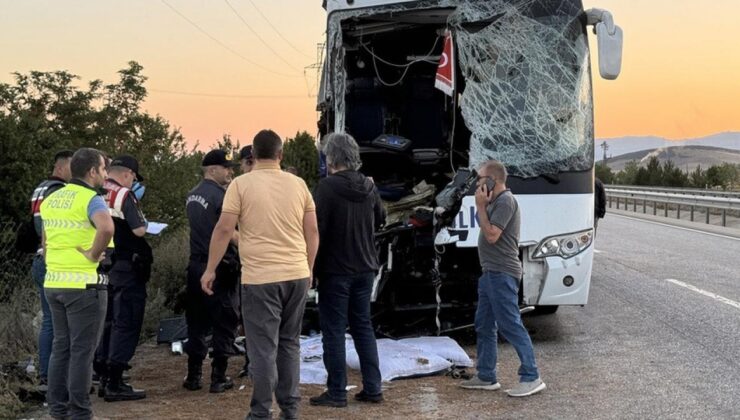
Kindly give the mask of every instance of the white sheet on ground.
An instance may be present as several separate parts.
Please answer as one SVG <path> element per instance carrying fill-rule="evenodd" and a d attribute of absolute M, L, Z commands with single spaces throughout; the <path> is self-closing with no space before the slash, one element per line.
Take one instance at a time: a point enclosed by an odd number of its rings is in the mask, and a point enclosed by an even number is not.
<path fill-rule="evenodd" d="M 447 370 L 452 366 L 467 367 L 472 367 L 473 363 L 463 349 L 452 339 L 448 337 L 417 337 L 400 340 L 382 339 L 377 341 L 381 375 L 382 381 L 390 381 L 394 379 L 428 375 Z M 300 382 L 304 384 L 326 384 L 327 375 L 322 358 L 323 354 L 321 335 L 301 338 L 301 361 Z M 359 358 L 352 339 L 348 334 L 346 340 L 346 359 L 349 368 L 360 370 Z"/>
<path fill-rule="evenodd" d="M 379 339 L 377 343 L 380 366 L 381 377 L 384 382 L 399 378 L 429 375 L 449 369 L 452 365 L 449 361 L 430 352 L 426 352 L 414 346 L 389 339 Z M 359 357 L 354 347 L 354 343 L 351 339 L 347 339 L 346 343 L 347 355 L 347 365 L 353 369 L 360 369 Z"/>
<path fill-rule="evenodd" d="M 311 337 L 301 338 L 301 346 L 300 351 L 301 355 L 300 378 L 300 383 L 305 384 L 326 384 L 328 374 L 324 366 L 322 359 L 323 350 L 322 348 L 321 335 Z"/>
<path fill-rule="evenodd" d="M 431 337 L 416 337 L 403 339 L 399 340 L 399 343 L 411 345 L 421 350 L 426 353 L 432 353 L 447 360 L 457 367 L 470 367 L 474 366 L 473 362 L 459 344 L 454 340 L 445 336 L 433 336 Z"/>

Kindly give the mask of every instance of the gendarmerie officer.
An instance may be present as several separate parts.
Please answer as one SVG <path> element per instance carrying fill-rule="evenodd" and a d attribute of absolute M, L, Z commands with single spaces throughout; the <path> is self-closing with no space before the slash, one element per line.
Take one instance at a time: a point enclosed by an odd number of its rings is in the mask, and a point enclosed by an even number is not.
<path fill-rule="evenodd" d="M 35 236 L 29 238 L 29 242 L 34 245 L 31 249 L 36 248 L 36 253 L 33 260 L 31 273 L 33 279 L 39 288 L 43 318 L 39 334 L 38 346 L 39 364 L 40 389 L 42 392 L 46 389 L 48 373 L 48 364 L 52 349 L 53 329 L 50 309 L 45 297 L 44 288 L 44 282 L 46 267 L 42 253 L 41 242 L 43 224 L 40 214 L 40 208 L 45 198 L 49 197 L 52 193 L 64 187 L 71 180 L 71 159 L 74 152 L 67 150 L 57 152 L 54 158 L 53 172 L 49 178 L 41 182 L 35 189 L 31 198 L 31 210 L 33 217 L 34 230 Z"/>
<path fill-rule="evenodd" d="M 207 266 L 209 246 L 213 230 L 220 216 L 226 187 L 231 182 L 233 175 L 233 167 L 240 164 L 228 160 L 225 152 L 221 150 L 213 150 L 205 155 L 202 163 L 203 179 L 187 196 L 186 209 L 190 227 L 190 257 L 187 273 L 187 295 L 186 318 L 188 326 L 188 340 L 185 344 L 185 351 L 188 355 L 188 373 L 183 385 L 186 389 L 197 390 L 201 388 L 202 364 L 208 352 L 206 336 L 211 328 L 213 353 L 210 392 L 219 393 L 233 387 L 233 382 L 226 374 L 228 356 L 233 353 L 233 344 L 239 319 L 238 307 L 239 303 L 238 288 L 240 268 L 237 250 L 234 244 L 230 245 L 218 268 L 213 295 L 209 296 L 201 290 L 200 279 Z"/>
<path fill-rule="evenodd" d="M 150 277 L 153 258 L 151 248 L 144 238 L 147 222 L 140 208 L 140 204 L 131 189 L 135 181 L 143 181 L 137 160 L 133 156 L 123 155 L 111 160 L 107 181 L 104 186 L 107 192 L 106 199 L 115 225 L 113 265 L 109 273 L 110 284 L 108 314 L 105 330 L 96 354 L 96 370 L 101 378 L 101 385 L 106 402 L 145 399 L 146 392 L 135 389 L 122 380 L 123 371 L 128 368 L 137 346 L 143 322 L 145 305 L 147 295 L 146 284 Z"/>

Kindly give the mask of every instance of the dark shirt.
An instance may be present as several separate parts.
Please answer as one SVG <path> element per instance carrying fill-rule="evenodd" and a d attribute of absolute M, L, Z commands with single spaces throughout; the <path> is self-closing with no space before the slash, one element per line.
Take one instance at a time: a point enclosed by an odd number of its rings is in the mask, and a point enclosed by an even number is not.
<path fill-rule="evenodd" d="M 374 241 L 375 230 L 385 222 L 385 211 L 376 187 L 371 180 L 356 171 L 346 170 L 331 175 L 321 180 L 314 192 L 320 240 L 315 271 L 319 276 L 328 274 L 339 275 L 351 275 L 376 271 L 379 266 Z"/>
<path fill-rule="evenodd" d="M 132 191 L 128 191 L 124 200 L 121 206 L 122 218 L 113 213 L 113 219 L 115 227 L 114 240 L 116 259 L 129 260 L 133 259 L 133 254 L 137 254 L 146 261 L 151 262 L 152 256 L 151 248 L 143 237 L 139 237 L 134 234 L 133 230 L 146 226 L 147 222 L 140 208 L 139 203 Z M 116 181 L 109 179 L 105 182 L 121 186 Z"/>
<path fill-rule="evenodd" d="M 212 233 L 220 217 L 225 193 L 225 189 L 212 180 L 205 179 L 188 193 L 186 204 L 186 210 L 190 228 L 190 258 L 204 262 L 207 260 Z M 235 247 L 230 244 L 223 259 L 238 259 L 237 253 Z"/>
<path fill-rule="evenodd" d="M 520 215 L 518 203 L 509 189 L 501 193 L 488 205 L 486 209 L 490 223 L 503 231 L 494 244 L 489 243 L 481 229 L 479 237 L 478 249 L 480 262 L 483 270 L 488 271 L 505 273 L 510 275 L 516 279 L 520 279 L 522 275 L 522 269 L 519 257 Z"/>

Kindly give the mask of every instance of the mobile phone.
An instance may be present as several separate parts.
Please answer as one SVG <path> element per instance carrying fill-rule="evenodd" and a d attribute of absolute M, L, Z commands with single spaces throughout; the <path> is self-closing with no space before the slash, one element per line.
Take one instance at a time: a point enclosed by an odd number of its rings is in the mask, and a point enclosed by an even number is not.
<path fill-rule="evenodd" d="M 496 183 L 491 177 L 487 177 L 486 179 L 486 183 L 487 191 L 493 191 L 494 188 Z"/>

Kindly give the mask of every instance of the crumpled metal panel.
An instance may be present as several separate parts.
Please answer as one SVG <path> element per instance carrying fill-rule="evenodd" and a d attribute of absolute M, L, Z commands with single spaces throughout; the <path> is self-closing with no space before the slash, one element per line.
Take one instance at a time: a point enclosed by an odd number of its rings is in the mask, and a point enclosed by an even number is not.
<path fill-rule="evenodd" d="M 342 45 L 341 21 L 353 17 L 423 8 L 456 7 L 448 18 L 448 27 L 453 31 L 461 74 L 466 82 L 459 101 L 465 125 L 471 132 L 469 162 L 471 168 L 476 168 L 485 160 L 496 159 L 505 163 L 511 175 L 525 177 L 589 169 L 593 163 L 593 112 L 588 45 L 578 2 L 563 0 L 509 0 L 463 1 L 441 0 L 335 13 L 330 17 L 328 30 L 332 85 L 326 94 L 333 99 L 336 114 L 335 131 L 344 131 L 344 99 L 345 93 L 344 52 Z"/>

